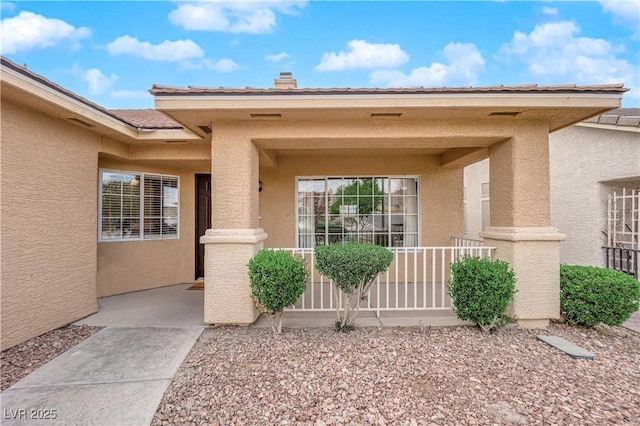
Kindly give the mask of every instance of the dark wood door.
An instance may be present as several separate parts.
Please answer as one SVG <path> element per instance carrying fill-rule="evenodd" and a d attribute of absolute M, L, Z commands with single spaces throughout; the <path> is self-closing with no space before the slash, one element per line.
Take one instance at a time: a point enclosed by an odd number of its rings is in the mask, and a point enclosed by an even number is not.
<path fill-rule="evenodd" d="M 204 245 L 199 243 L 200 236 L 204 235 L 206 230 L 211 227 L 211 174 L 195 174 L 196 197 L 195 201 L 196 205 L 196 216 L 195 220 L 196 228 L 196 235 L 195 248 L 196 252 L 195 279 L 204 277 Z"/>

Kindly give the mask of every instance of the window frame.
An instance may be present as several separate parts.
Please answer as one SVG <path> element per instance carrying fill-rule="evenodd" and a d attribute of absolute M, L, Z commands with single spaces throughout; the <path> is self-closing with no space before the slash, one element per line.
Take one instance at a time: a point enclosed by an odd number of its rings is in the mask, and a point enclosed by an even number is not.
<path fill-rule="evenodd" d="M 371 175 L 355 174 L 353 175 L 320 175 L 296 176 L 294 188 L 295 196 L 295 248 L 310 249 L 314 247 L 300 247 L 300 210 L 299 206 L 300 200 L 299 184 L 301 180 L 325 180 L 325 186 L 324 194 L 325 204 L 325 209 L 330 205 L 328 203 L 329 195 L 327 190 L 328 186 L 327 181 L 330 179 L 366 179 L 370 178 L 375 179 L 415 179 L 417 184 L 416 193 L 417 213 L 416 211 L 417 221 L 417 245 L 413 246 L 396 246 L 388 245 L 383 247 L 392 248 L 401 248 L 422 247 L 422 188 L 421 175 L 416 174 L 404 175 L 395 175 L 391 174 L 387 175 Z M 392 241 L 392 233 L 390 228 L 386 233 L 390 245 Z M 390 224 L 392 212 L 389 210 L 386 214 Z M 392 194 L 388 193 L 384 195 L 390 201 Z M 325 229 L 325 237 L 326 239 L 329 235 Z M 325 216 L 329 213 L 325 210 Z M 403 243 L 405 233 L 403 231 Z M 404 212 L 403 217 L 408 215 Z M 381 233 L 377 235 L 385 235 Z"/>
<path fill-rule="evenodd" d="M 98 225 L 98 243 L 126 242 L 157 241 L 166 240 L 174 240 L 180 238 L 181 191 L 180 184 L 180 176 L 160 173 L 135 171 L 130 170 L 103 168 L 99 168 L 98 185 L 98 213 L 97 217 Z M 136 175 L 140 177 L 138 198 L 139 206 L 138 218 L 139 222 L 139 236 L 131 238 L 111 238 L 107 239 L 103 238 L 103 178 L 105 173 L 109 173 L 127 175 Z M 145 238 L 145 192 L 144 194 L 145 178 L 149 176 L 176 179 L 177 193 L 176 233 L 167 235 L 149 233 L 149 236 Z"/>

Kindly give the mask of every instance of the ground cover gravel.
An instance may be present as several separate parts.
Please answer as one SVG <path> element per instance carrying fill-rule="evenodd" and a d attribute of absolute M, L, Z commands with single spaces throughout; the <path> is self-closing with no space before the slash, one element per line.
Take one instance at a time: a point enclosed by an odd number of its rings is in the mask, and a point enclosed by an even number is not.
<path fill-rule="evenodd" d="M 486 334 L 473 327 L 432 329 L 408 328 L 360 328 L 349 334 L 337 333 L 330 329 L 286 329 L 283 335 L 274 337 L 269 329 L 220 327 L 206 329 L 175 377 L 156 413 L 152 425 L 178 425 L 397 424 L 416 425 L 487 424 L 640 425 L 640 336 L 621 327 L 586 330 L 553 324 L 547 331 L 504 329 L 496 334 Z M 540 333 L 558 335 L 596 354 L 595 361 L 575 360 L 535 338 Z"/>
<path fill-rule="evenodd" d="M 102 329 L 102 327 L 82 326 L 73 326 L 69 325 L 49 332 L 8 349 L 0 353 L 0 368 L 1 384 L 0 391 L 3 391 L 33 371 Z"/>

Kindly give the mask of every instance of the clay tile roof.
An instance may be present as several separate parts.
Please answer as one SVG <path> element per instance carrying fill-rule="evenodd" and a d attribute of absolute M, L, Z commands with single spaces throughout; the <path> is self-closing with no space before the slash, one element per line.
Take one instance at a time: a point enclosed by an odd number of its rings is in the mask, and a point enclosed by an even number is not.
<path fill-rule="evenodd" d="M 182 129 L 183 126 L 159 111 L 152 109 L 112 109 L 109 112 L 138 128 L 153 129 Z"/>
<path fill-rule="evenodd" d="M 541 86 L 535 85 L 501 86 L 503 85 L 480 87 L 450 87 L 428 88 L 423 87 L 405 88 L 292 88 L 285 89 L 273 88 L 257 88 L 247 87 L 243 88 L 213 87 L 181 87 L 167 86 L 154 84 L 149 91 L 152 95 L 185 95 L 189 96 L 208 95 L 256 95 L 289 94 L 293 95 L 308 94 L 330 95 L 335 94 L 416 94 L 447 93 L 550 93 L 554 92 L 567 93 L 607 92 L 622 93 L 629 91 L 621 84 L 578 86 L 574 84 Z"/>
<path fill-rule="evenodd" d="M 584 122 L 591 123 L 619 126 L 634 127 L 640 127 L 640 108 L 620 108 L 605 113 L 586 120 Z"/>

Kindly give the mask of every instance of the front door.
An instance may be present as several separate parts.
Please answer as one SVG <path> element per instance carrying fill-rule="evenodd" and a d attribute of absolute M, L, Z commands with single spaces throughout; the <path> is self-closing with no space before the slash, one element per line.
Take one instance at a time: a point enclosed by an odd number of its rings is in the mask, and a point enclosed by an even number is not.
<path fill-rule="evenodd" d="M 204 235 L 206 230 L 211 227 L 211 174 L 195 174 L 196 197 L 195 201 L 196 205 L 196 216 L 195 220 L 196 232 L 195 251 L 196 249 L 195 274 L 195 280 L 204 276 L 204 245 L 200 243 L 200 236 Z"/>

